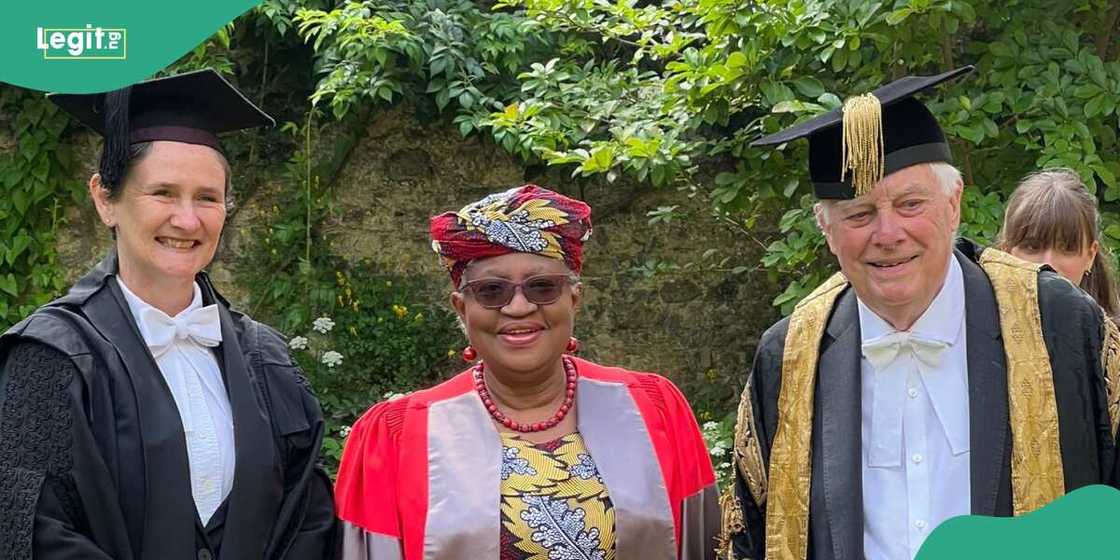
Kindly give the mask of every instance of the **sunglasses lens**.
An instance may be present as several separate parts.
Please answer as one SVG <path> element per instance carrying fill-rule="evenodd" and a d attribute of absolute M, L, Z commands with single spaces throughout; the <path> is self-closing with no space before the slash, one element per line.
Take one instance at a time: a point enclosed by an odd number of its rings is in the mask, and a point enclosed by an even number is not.
<path fill-rule="evenodd" d="M 475 297 L 479 304 L 488 308 L 504 306 L 510 301 L 514 287 L 512 283 L 502 280 L 495 279 L 493 280 L 485 280 L 474 283 L 472 288 Z"/>
<path fill-rule="evenodd" d="M 557 300 L 562 292 L 563 284 L 563 279 L 559 277 L 539 277 L 527 280 L 524 284 L 522 289 L 526 299 L 536 304 L 548 304 Z"/>

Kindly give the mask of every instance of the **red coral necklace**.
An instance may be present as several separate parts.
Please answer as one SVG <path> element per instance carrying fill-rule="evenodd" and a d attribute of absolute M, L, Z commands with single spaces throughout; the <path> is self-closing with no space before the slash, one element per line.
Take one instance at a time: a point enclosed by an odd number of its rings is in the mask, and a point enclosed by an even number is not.
<path fill-rule="evenodd" d="M 501 412 L 494 402 L 486 385 L 484 374 L 484 367 L 482 362 L 476 365 L 473 372 L 473 376 L 475 387 L 486 409 L 497 422 L 509 429 L 523 433 L 530 433 L 548 430 L 558 425 L 573 407 L 574 403 L 577 375 L 575 365 L 566 357 L 562 358 L 566 379 L 566 393 L 565 398 L 555 414 L 545 421 L 532 423 L 521 423 L 514 421 Z"/>

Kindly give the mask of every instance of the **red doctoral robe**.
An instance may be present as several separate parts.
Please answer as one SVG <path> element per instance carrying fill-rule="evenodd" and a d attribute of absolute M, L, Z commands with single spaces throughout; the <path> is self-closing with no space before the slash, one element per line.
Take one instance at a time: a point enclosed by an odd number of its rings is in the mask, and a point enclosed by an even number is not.
<path fill-rule="evenodd" d="M 426 560 L 449 559 L 492 560 L 499 559 L 501 440 L 466 371 L 437 386 L 373 406 L 353 427 L 345 449 L 336 487 L 338 508 L 345 530 L 345 560 Z M 615 510 L 616 558 L 623 560 L 712 560 L 720 522 L 717 488 L 709 454 L 691 409 L 680 391 L 668 380 L 658 375 L 602 366 L 574 358 L 579 375 L 577 391 L 578 428 L 608 490 Z"/>

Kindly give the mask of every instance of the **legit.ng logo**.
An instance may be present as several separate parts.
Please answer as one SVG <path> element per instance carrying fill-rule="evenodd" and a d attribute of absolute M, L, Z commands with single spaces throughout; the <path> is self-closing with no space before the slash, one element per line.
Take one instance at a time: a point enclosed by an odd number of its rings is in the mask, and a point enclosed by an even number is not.
<path fill-rule="evenodd" d="M 95 27 L 91 24 L 86 24 L 84 28 L 37 28 L 37 49 L 43 51 L 43 58 L 47 60 L 123 60 L 127 58 L 127 30 L 123 28 L 109 28 Z"/>

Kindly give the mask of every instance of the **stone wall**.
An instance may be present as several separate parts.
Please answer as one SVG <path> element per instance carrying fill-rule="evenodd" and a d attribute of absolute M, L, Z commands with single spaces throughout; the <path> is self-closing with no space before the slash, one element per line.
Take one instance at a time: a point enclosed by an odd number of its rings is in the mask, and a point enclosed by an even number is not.
<path fill-rule="evenodd" d="M 622 184 L 576 183 L 563 176 L 527 176 L 526 168 L 502 150 L 477 139 L 464 139 L 452 128 L 424 126 L 403 106 L 370 117 L 367 129 L 335 179 L 334 209 L 325 229 L 333 251 L 344 258 L 365 260 L 384 273 L 423 278 L 434 301 L 446 301 L 449 284 L 428 244 L 427 221 L 431 214 L 459 207 L 486 194 L 531 181 L 585 200 L 593 207 L 594 234 L 586 249 L 584 305 L 576 329 L 584 344 L 583 356 L 605 363 L 668 374 L 692 397 L 725 411 L 738 395 L 759 335 L 778 315 L 770 303 L 778 287 L 756 268 L 762 247 L 712 220 L 707 200 L 702 196 L 688 198 L 681 192 Z M 249 225 L 272 207 L 281 178 L 264 176 L 239 198 L 211 274 L 232 302 L 247 302 L 246 286 L 238 282 L 237 257 L 252 240 L 248 237 Z M 60 235 L 62 258 L 75 277 L 95 262 L 111 241 L 88 204 L 69 209 L 67 231 Z M 690 218 L 649 226 L 647 211 L 676 203 Z M 82 144 L 82 161 L 90 162 L 83 175 L 91 173 L 98 143 L 90 140 Z M 735 275 L 727 269 L 742 265 L 753 270 Z"/>

